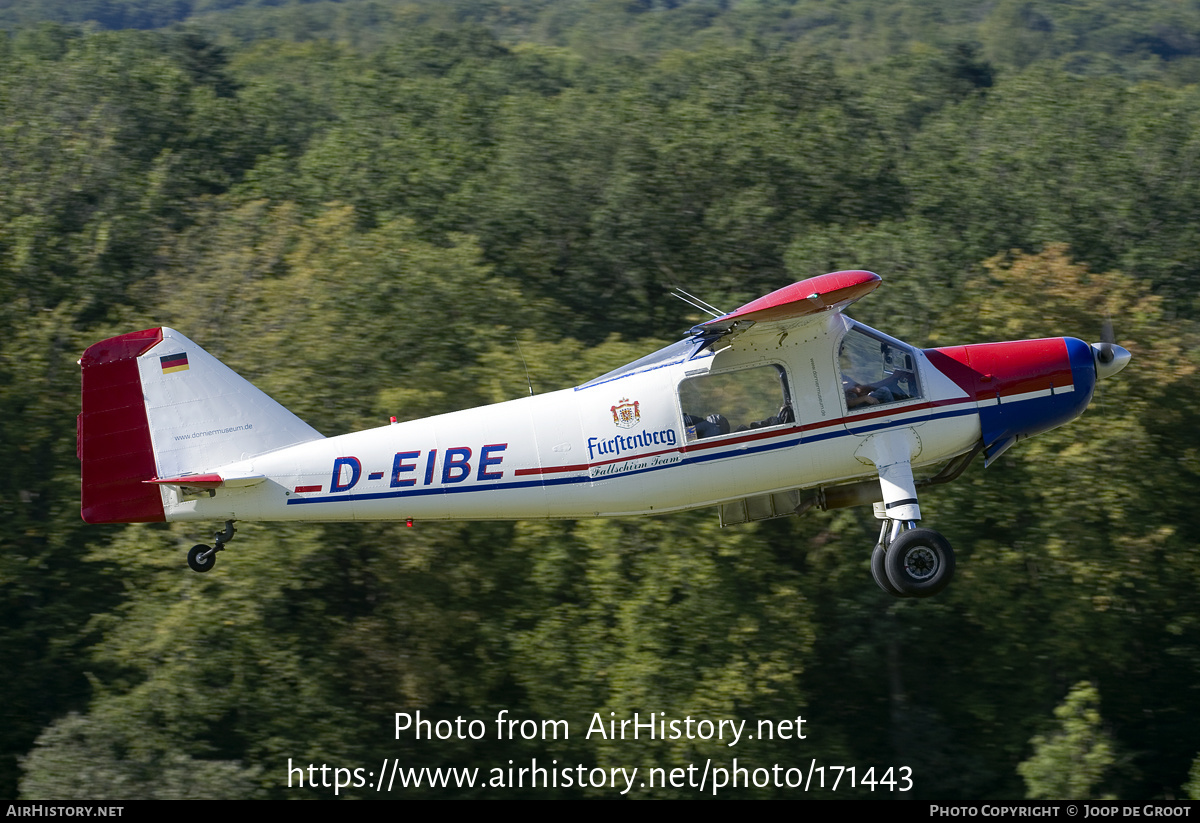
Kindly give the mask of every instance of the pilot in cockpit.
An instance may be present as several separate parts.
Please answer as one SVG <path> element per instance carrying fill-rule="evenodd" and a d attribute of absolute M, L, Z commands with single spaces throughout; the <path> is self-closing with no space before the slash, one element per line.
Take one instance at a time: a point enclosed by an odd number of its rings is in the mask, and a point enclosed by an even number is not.
<path fill-rule="evenodd" d="M 895 402 L 896 398 L 893 392 L 886 386 L 877 386 L 858 384 L 843 374 L 843 387 L 846 398 L 847 408 L 852 409 L 862 406 Z"/>
<path fill-rule="evenodd" d="M 855 329 L 846 335 L 839 350 L 839 360 L 847 410 L 890 403 L 911 399 L 915 386 L 915 376 L 908 362 L 908 358 L 904 358 L 909 368 L 896 367 L 893 348 L 890 344 L 868 336 Z"/>

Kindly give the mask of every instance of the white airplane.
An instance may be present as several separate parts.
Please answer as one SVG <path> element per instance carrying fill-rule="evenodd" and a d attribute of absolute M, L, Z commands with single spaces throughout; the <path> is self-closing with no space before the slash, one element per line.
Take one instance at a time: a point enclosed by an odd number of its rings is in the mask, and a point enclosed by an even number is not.
<path fill-rule="evenodd" d="M 234 533 L 234 521 L 461 520 L 563 518 L 642 515 L 716 506 L 723 526 L 870 502 L 882 523 L 870 566 L 877 584 L 892 595 L 923 597 L 942 591 L 954 573 L 954 553 L 944 536 L 921 527 L 917 488 L 954 479 L 981 450 L 987 466 L 1018 440 L 1063 424 L 1083 413 L 1098 379 L 1120 372 L 1131 356 L 1122 347 L 1064 337 L 921 350 L 855 322 L 841 310 L 880 285 L 880 277 L 867 271 L 841 271 L 798 282 L 722 315 L 695 326 L 681 341 L 572 389 L 326 438 L 178 332 L 163 326 L 95 343 L 82 356 L 83 392 L 77 447 L 82 464 L 82 518 L 89 523 L 225 520 L 213 546 L 196 545 L 187 557 L 193 571 L 208 572 Z M 941 466 L 918 480 L 913 470 Z"/>

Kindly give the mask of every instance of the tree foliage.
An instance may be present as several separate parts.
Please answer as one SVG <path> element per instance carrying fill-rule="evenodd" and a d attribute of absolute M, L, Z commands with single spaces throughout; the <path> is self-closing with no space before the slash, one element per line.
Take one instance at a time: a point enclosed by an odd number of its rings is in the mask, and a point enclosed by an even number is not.
<path fill-rule="evenodd" d="M 1113 765 L 1114 757 L 1111 744 L 1102 728 L 1099 710 L 1099 696 L 1093 684 L 1082 682 L 1074 686 L 1064 701 L 1054 712 L 1059 728 L 1048 736 L 1037 735 L 1031 742 L 1035 753 L 1027 760 L 1022 762 L 1018 768 L 1028 787 L 1027 797 L 1035 799 L 1081 800 L 1096 799 L 1112 799 L 1112 795 L 1097 797 L 1096 793 L 1101 787 L 1107 770 Z"/>

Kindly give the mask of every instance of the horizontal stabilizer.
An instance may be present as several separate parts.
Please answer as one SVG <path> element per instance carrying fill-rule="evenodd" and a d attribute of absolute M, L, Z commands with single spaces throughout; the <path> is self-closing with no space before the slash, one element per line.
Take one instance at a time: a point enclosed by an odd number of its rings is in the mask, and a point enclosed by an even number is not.
<path fill-rule="evenodd" d="M 227 477 L 214 473 L 199 473 L 165 478 L 155 478 L 142 482 L 154 484 L 204 489 L 215 489 L 220 487 L 233 488 L 239 488 L 251 486 L 266 481 L 266 476 L 261 474 L 236 477 Z"/>
<path fill-rule="evenodd" d="M 142 482 L 151 484 L 185 486 L 195 488 L 214 489 L 223 485 L 223 478 L 218 474 L 194 474 L 171 478 L 156 478 Z"/>

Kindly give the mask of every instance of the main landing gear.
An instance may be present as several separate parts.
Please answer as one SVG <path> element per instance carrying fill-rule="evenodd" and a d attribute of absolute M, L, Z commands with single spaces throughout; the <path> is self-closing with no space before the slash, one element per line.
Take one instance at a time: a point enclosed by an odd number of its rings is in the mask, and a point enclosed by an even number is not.
<path fill-rule="evenodd" d="M 875 464 L 879 479 L 879 496 L 873 504 L 875 517 L 882 521 L 879 538 L 871 556 L 871 575 L 882 590 L 897 597 L 930 597 L 942 591 L 951 581 L 955 568 L 954 553 L 945 537 L 934 530 L 916 527 L 921 515 L 917 494 L 917 486 L 910 463 L 922 448 L 920 439 L 913 429 L 895 429 L 866 437 L 855 454 L 857 459 Z M 956 478 L 982 446 L 977 444 L 973 450 L 952 460 L 939 474 L 920 485 L 930 485 Z"/>
<path fill-rule="evenodd" d="M 951 582 L 955 569 L 955 556 L 950 544 L 943 535 L 931 529 L 917 528 L 915 522 L 883 519 L 879 540 L 872 552 L 871 571 L 876 584 L 886 592 L 896 597 L 930 597 L 942 591 Z"/>
<path fill-rule="evenodd" d="M 213 547 L 202 544 L 196 545 L 189 551 L 187 561 L 189 566 L 193 571 L 201 573 L 211 570 L 215 565 L 217 552 L 223 551 L 227 543 L 231 541 L 236 531 L 233 519 L 225 522 L 224 530 L 215 534 Z"/>

